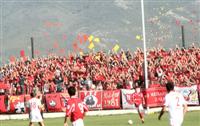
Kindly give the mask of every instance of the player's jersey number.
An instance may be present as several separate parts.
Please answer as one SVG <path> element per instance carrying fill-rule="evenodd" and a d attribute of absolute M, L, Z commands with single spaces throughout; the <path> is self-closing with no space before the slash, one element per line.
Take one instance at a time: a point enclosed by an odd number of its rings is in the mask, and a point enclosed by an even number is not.
<path fill-rule="evenodd" d="M 34 102 L 31 103 L 31 108 L 34 109 L 36 108 L 36 103 Z"/>
<path fill-rule="evenodd" d="M 179 97 L 176 97 L 176 106 L 179 107 L 180 107 L 180 101 Z"/>
<path fill-rule="evenodd" d="M 84 113 L 84 107 L 82 103 L 78 103 L 77 105 L 81 113 Z M 73 104 L 71 105 L 72 109 L 72 112 L 76 111 L 75 110 L 75 104 Z"/>

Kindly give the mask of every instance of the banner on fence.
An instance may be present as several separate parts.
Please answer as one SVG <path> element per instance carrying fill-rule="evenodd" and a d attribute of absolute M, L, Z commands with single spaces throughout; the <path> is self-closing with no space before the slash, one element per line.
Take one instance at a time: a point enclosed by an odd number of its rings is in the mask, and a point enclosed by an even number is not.
<path fill-rule="evenodd" d="M 45 96 L 47 109 L 49 112 L 58 112 L 62 111 L 60 98 L 60 94 L 56 93 L 54 94 L 46 94 L 46 98 Z"/>
<path fill-rule="evenodd" d="M 102 91 L 81 91 L 80 93 L 79 91 L 79 96 L 81 100 L 83 100 L 86 105 L 88 106 L 89 110 L 96 109 L 102 109 Z"/>
<path fill-rule="evenodd" d="M 10 87 L 10 85 L 9 84 L 5 84 L 2 82 L 0 82 L 0 89 L 9 89 Z"/>
<path fill-rule="evenodd" d="M 2 95 L 0 97 L 0 113 L 4 113 L 7 112 L 6 106 L 5 103 L 5 97 L 6 96 Z"/>
<path fill-rule="evenodd" d="M 162 106 L 164 102 L 164 98 L 167 92 L 166 93 L 166 88 L 164 87 L 156 87 L 154 88 L 150 88 L 146 89 L 143 93 L 146 101 L 146 106 L 151 107 L 153 107 Z"/>
<path fill-rule="evenodd" d="M 120 107 L 120 90 L 112 90 L 110 91 L 103 91 L 103 98 L 102 103 L 103 101 L 102 106 L 103 104 L 103 109 L 119 109 Z"/>
<path fill-rule="evenodd" d="M 15 113 L 24 113 L 25 111 L 25 110 L 24 95 L 21 95 L 17 96 L 10 96 L 9 100 L 10 106 L 10 111 L 8 112 Z"/>
<path fill-rule="evenodd" d="M 180 92 L 184 97 L 187 102 L 188 105 L 198 105 L 199 103 L 198 94 L 197 85 L 194 85 L 190 87 L 175 87 L 175 91 Z"/>
<path fill-rule="evenodd" d="M 131 109 L 135 108 L 135 105 L 133 99 L 133 94 L 135 91 L 136 90 L 131 90 L 123 89 L 121 90 L 122 94 L 121 92 L 122 96 L 121 94 L 122 98 L 122 105 L 123 109 Z"/>

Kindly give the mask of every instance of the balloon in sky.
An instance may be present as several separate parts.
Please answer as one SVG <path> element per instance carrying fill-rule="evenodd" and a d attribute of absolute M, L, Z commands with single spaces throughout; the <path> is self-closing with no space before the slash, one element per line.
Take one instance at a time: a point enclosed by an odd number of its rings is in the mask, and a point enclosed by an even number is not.
<path fill-rule="evenodd" d="M 137 40 L 141 40 L 143 38 L 139 35 L 137 35 L 136 38 Z"/>

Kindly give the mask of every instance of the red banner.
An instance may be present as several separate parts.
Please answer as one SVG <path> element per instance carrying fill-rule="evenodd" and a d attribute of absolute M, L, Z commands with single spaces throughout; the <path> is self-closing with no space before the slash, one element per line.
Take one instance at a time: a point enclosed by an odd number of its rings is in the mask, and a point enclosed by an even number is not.
<path fill-rule="evenodd" d="M 60 94 L 56 93 L 54 94 L 46 94 L 45 101 L 46 99 L 46 104 L 48 112 L 57 112 L 62 111 L 60 98 Z"/>
<path fill-rule="evenodd" d="M 20 95 L 18 96 L 10 96 L 9 100 L 10 102 L 10 111 L 8 112 L 15 113 L 24 113 L 25 111 L 24 99 L 24 95 Z"/>
<path fill-rule="evenodd" d="M 2 95 L 0 97 L 0 113 L 6 113 L 7 111 L 5 104 L 5 97 L 6 96 Z"/>
<path fill-rule="evenodd" d="M 147 89 L 143 92 L 144 94 L 144 96 L 146 100 L 146 106 L 150 107 L 154 107 L 161 106 L 164 104 L 164 98 L 167 92 L 166 93 L 166 88 L 164 87 L 154 87 L 156 88 L 151 88 Z"/>
<path fill-rule="evenodd" d="M 9 89 L 10 87 L 10 85 L 8 84 L 6 84 L 2 82 L 0 82 L 0 89 Z"/>
<path fill-rule="evenodd" d="M 120 107 L 120 90 L 114 90 L 112 91 L 103 91 L 103 98 L 102 103 L 103 101 L 102 106 L 103 104 L 103 109 L 119 109 Z"/>
<path fill-rule="evenodd" d="M 102 109 L 102 91 L 81 91 L 80 93 L 79 91 L 79 96 L 81 100 L 83 100 L 90 110 L 95 109 Z"/>

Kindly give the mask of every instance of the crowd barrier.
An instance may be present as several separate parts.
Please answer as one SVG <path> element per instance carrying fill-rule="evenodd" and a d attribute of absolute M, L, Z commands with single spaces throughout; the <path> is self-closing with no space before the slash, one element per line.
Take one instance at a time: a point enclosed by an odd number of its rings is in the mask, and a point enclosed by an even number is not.
<path fill-rule="evenodd" d="M 78 93 L 78 97 L 83 100 L 90 110 L 98 110 L 117 109 L 133 109 L 135 108 L 134 103 L 134 99 L 133 101 L 132 94 L 136 91 L 134 90 L 123 89 L 119 90 L 115 90 L 97 91 L 81 91 Z M 26 105 L 30 98 L 30 95 L 26 95 L 10 96 L 1 95 L 0 98 L 0 113 L 27 113 L 27 107 Z M 55 93 L 51 94 L 47 94 L 43 96 L 43 101 L 45 104 L 47 113 L 48 112 L 60 112 L 64 109 L 65 109 L 68 98 L 69 100 L 69 95 L 66 93 Z M 165 87 L 152 87 L 154 88 L 149 88 L 143 91 L 143 93 L 145 101 L 145 106 L 148 107 L 158 107 L 162 106 L 164 101 L 164 97 L 167 93 Z M 175 87 L 175 90 L 181 93 L 184 97 L 189 105 L 199 105 L 199 100 L 198 94 L 200 94 L 199 89 L 196 84 L 195 86 L 187 87 Z"/>

